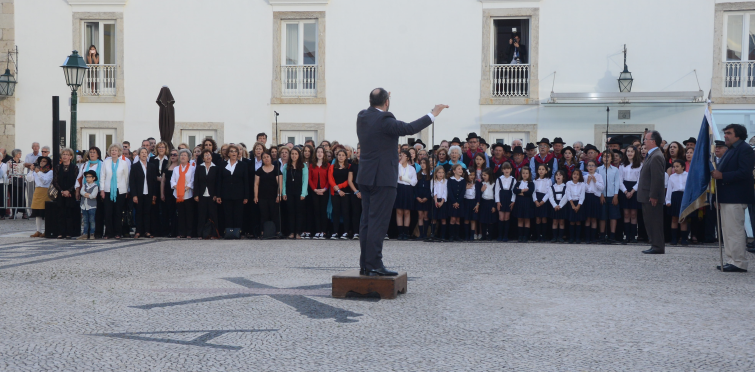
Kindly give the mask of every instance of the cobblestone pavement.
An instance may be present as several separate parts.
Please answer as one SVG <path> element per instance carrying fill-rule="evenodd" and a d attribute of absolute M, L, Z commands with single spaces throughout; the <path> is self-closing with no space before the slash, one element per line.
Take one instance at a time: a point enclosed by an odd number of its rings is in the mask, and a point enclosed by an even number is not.
<path fill-rule="evenodd" d="M 388 267 L 409 272 L 408 293 L 395 300 L 330 298 L 330 275 L 356 266 L 359 245 L 354 241 L 179 241 L 173 240 L 69 241 L 8 237 L 13 231 L 3 220 L 0 241 L 0 371 L 287 371 L 408 370 L 412 371 L 507 370 L 561 371 L 586 370 L 659 371 L 755 371 L 754 273 L 728 274 L 717 272 L 718 248 L 668 248 L 665 256 L 641 255 L 641 246 L 554 245 L 548 244 L 434 244 L 388 241 L 384 253 Z"/>

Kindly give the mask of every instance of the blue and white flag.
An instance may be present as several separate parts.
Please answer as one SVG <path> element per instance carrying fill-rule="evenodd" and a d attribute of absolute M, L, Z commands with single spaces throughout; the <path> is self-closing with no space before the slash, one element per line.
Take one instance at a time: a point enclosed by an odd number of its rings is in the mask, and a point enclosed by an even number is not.
<path fill-rule="evenodd" d="M 710 119 L 710 114 L 707 107 L 697 139 L 694 153 L 689 168 L 686 185 L 683 196 L 680 213 L 680 222 L 684 221 L 686 217 L 701 208 L 709 205 L 708 200 L 708 192 L 714 192 L 712 180 L 710 173 L 715 163 L 715 136 Z"/>

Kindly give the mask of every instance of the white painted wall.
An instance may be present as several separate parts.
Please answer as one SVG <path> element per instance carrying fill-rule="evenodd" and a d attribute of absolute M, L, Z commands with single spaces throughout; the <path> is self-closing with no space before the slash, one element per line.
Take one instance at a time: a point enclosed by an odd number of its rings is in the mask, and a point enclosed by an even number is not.
<path fill-rule="evenodd" d="M 263 0 L 186 1 L 176 0 L 130 0 L 122 9 L 125 28 L 125 104 L 80 103 L 79 120 L 125 121 L 125 139 L 134 143 L 148 136 L 158 136 L 156 98 L 161 85 L 169 85 L 176 100 L 176 122 L 225 122 L 225 141 L 252 143 L 257 132 L 272 133 L 273 109 L 281 113 L 280 122 L 326 123 L 325 138 L 355 144 L 355 118 L 359 110 L 367 107 L 369 90 L 380 85 L 392 92 L 392 110 L 401 120 L 413 120 L 429 111 L 435 102 L 452 105 L 438 118 L 435 141 L 480 131 L 480 124 L 538 124 L 538 137 L 562 136 L 566 142 L 594 140 L 593 124 L 605 123 L 605 106 L 479 106 L 483 7 L 540 7 L 540 99 L 545 102 L 553 84 L 553 74 L 556 70 L 555 92 L 617 92 L 616 78 L 623 67 L 622 46 L 628 44 L 628 65 L 635 79 L 633 91 L 687 91 L 699 89 L 693 70 L 697 70 L 701 89 L 707 93 L 711 79 L 714 0 L 682 0 L 617 2 L 600 0 L 538 1 L 487 3 L 470 0 L 331 0 L 327 6 L 273 7 Z M 66 96 L 70 94 L 59 67 L 72 48 L 72 8 L 64 0 L 17 0 L 15 20 L 21 75 L 17 89 L 16 146 L 23 148 L 43 135 L 49 137 L 50 95 L 62 96 L 61 119 L 69 120 Z M 326 57 L 327 105 L 271 105 L 273 10 L 326 10 Z M 696 134 L 705 108 L 701 105 L 681 104 L 664 106 L 631 104 L 632 118 L 625 124 L 654 124 L 660 131 L 680 140 Z M 615 117 L 620 106 L 613 104 L 610 123 L 620 123 Z M 113 8 L 89 7 L 107 12 Z"/>

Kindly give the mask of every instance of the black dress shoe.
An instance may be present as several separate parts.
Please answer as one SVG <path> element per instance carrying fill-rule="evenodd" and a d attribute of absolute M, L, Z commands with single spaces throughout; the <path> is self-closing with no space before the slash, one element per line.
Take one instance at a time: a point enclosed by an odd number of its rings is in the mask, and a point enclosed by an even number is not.
<path fill-rule="evenodd" d="M 383 267 L 383 268 L 371 270 L 367 270 L 367 276 L 396 276 L 399 274 L 396 272 L 390 271 Z"/>
<path fill-rule="evenodd" d="M 731 264 L 725 264 L 723 267 L 723 271 L 720 266 L 717 266 L 717 269 L 722 271 L 724 272 L 747 272 L 747 270 L 746 269 L 742 269 Z"/>
<path fill-rule="evenodd" d="M 666 252 L 661 251 L 657 251 L 652 248 L 642 251 L 643 254 L 663 254 Z"/>

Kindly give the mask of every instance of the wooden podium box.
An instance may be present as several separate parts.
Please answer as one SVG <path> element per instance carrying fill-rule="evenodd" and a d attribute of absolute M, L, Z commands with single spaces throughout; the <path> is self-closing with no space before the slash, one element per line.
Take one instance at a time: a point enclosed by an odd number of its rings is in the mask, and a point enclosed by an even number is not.
<path fill-rule="evenodd" d="M 360 295 L 367 295 L 373 293 L 377 293 L 381 299 L 395 299 L 400 294 L 406 293 L 407 289 L 407 272 L 399 272 L 398 276 L 365 276 L 359 275 L 359 270 L 348 270 L 332 276 L 332 297 L 337 298 L 344 298 L 351 292 Z"/>

